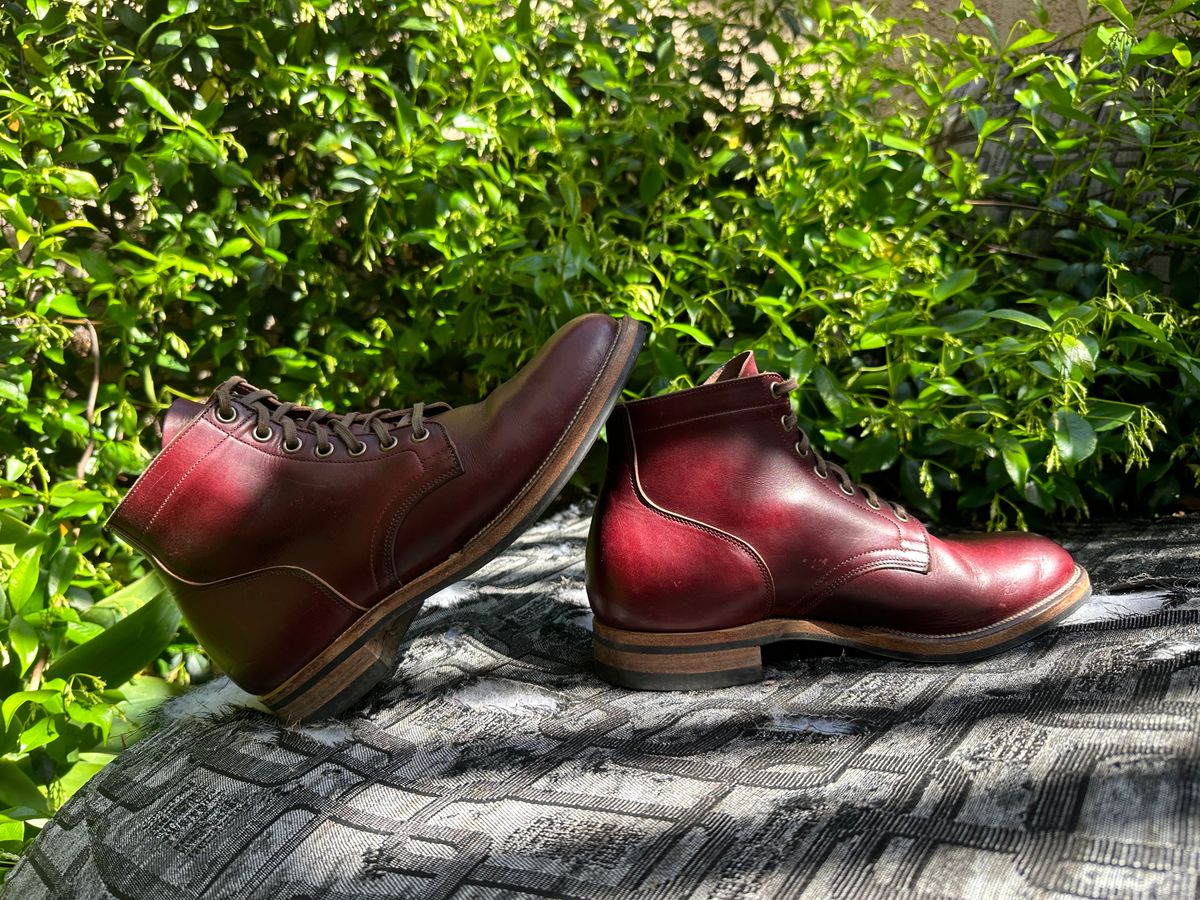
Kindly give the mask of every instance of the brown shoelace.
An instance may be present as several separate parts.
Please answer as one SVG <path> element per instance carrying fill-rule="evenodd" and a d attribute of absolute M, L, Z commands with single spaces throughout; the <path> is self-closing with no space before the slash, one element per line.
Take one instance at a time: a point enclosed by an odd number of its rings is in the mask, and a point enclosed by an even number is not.
<path fill-rule="evenodd" d="M 298 452 L 304 445 L 300 432 L 312 433 L 316 438 L 315 456 L 325 457 L 334 452 L 330 437 L 335 435 L 346 445 L 351 456 L 361 455 L 368 447 L 352 429 L 356 425 L 371 432 L 378 438 L 381 450 L 387 451 L 396 447 L 399 441 L 388 429 L 411 425 L 413 442 L 421 442 L 429 436 L 423 417 L 449 410 L 451 405 L 444 403 L 425 404 L 418 402 L 411 409 L 397 410 L 380 409 L 369 412 L 354 412 L 338 415 L 328 410 L 304 406 L 281 400 L 270 390 L 253 389 L 236 397 L 239 401 L 253 410 L 256 416 L 256 425 L 252 435 L 256 440 L 264 442 L 272 437 L 274 425 L 279 425 L 284 435 L 282 449 L 288 453 Z M 231 422 L 238 416 L 232 404 L 235 388 L 247 382 L 242 377 L 234 376 L 216 388 L 215 395 L 218 401 L 217 418 L 224 422 Z"/>
<path fill-rule="evenodd" d="M 789 411 L 781 420 L 786 431 L 797 430 L 801 439 L 795 443 L 796 452 L 803 459 L 807 459 L 810 454 L 815 458 L 814 473 L 820 478 L 827 479 L 832 471 L 839 482 L 842 492 L 848 496 L 854 496 L 857 491 L 861 491 L 868 505 L 873 509 L 878 510 L 882 508 L 881 499 L 873 489 L 866 485 L 856 484 L 844 468 L 825 459 L 811 443 L 807 433 L 798 426 L 797 416 L 789 407 Z M 798 387 L 796 379 L 789 379 L 782 382 L 773 382 L 770 388 L 772 395 L 781 399 Z M 907 523 L 910 517 L 903 506 L 890 500 L 883 500 L 892 510 L 898 519 Z"/>

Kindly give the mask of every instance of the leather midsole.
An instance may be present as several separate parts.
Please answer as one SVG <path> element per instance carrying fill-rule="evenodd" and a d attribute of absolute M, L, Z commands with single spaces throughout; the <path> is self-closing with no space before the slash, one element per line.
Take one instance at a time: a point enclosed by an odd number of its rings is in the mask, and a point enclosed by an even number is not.
<path fill-rule="evenodd" d="M 851 646 L 933 657 L 986 650 L 1063 616 L 1090 595 L 1090 583 L 1085 569 L 1077 565 L 1072 579 L 1062 588 L 1019 613 L 980 629 L 952 634 L 925 634 L 807 619 L 767 619 L 737 627 L 704 632 L 638 632 L 616 628 L 595 620 L 593 624 L 593 638 L 596 643 L 616 650 L 641 654 L 709 653 L 767 644 L 785 640 L 815 640 Z"/>

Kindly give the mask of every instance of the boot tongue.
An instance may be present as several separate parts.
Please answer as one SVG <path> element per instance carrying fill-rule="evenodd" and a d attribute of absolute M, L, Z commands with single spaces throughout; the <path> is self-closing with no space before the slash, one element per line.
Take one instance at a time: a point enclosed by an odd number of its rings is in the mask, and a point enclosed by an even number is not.
<path fill-rule="evenodd" d="M 747 350 L 734 356 L 731 360 L 722 366 L 707 379 L 703 384 L 710 384 L 754 376 L 759 374 L 755 361 L 753 350 Z"/>
<path fill-rule="evenodd" d="M 164 446 L 169 443 L 181 429 L 204 409 L 204 405 L 184 398 L 176 398 L 165 414 L 162 426 L 162 441 Z"/>

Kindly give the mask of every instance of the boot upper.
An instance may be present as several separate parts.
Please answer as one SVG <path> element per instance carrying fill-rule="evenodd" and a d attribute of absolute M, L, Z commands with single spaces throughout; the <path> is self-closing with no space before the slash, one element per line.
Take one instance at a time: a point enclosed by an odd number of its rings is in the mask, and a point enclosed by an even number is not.
<path fill-rule="evenodd" d="M 247 690 L 263 693 L 284 680 L 364 613 L 406 583 L 462 550 L 472 537 L 517 502 L 588 400 L 617 344 L 618 322 L 607 315 L 586 315 L 569 322 L 511 379 L 482 402 L 453 409 L 444 404 L 417 404 L 406 410 L 337 414 L 294 405 L 234 378 L 203 405 L 179 400 L 164 417 L 164 449 L 138 479 L 110 519 L 109 526 L 154 559 L 196 633 L 219 664 Z"/>
<path fill-rule="evenodd" d="M 898 505 L 878 500 L 820 457 L 797 428 L 782 377 L 755 371 L 752 357 L 744 353 L 699 387 L 621 406 L 609 422 L 610 464 L 589 540 L 589 593 L 598 616 L 608 624 L 633 630 L 682 631 L 724 628 L 772 617 L 802 617 L 941 635 L 986 627 L 1043 599 L 1072 579 L 1075 565 L 1067 553 L 1048 539 L 1026 534 L 985 535 L 940 540 Z"/>

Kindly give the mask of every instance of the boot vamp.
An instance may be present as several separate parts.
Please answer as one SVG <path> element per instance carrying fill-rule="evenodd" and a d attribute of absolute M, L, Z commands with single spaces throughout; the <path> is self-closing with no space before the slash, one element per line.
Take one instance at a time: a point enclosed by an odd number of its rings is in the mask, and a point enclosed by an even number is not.
<path fill-rule="evenodd" d="M 1020 613 L 1057 594 L 1070 583 L 1077 569 L 1070 555 L 1056 543 L 1037 534 L 1015 533 L 968 535 L 942 539 L 930 537 L 930 565 L 927 573 L 890 569 L 871 571 L 838 588 L 808 612 L 809 618 L 856 625 L 882 627 L 914 633 L 951 634 L 987 627 Z"/>
<path fill-rule="evenodd" d="M 606 316 L 589 314 L 563 327 L 517 374 L 480 403 L 455 408 L 435 417 L 452 441 L 463 473 L 436 488 L 407 515 L 398 531 L 395 546 L 396 569 L 402 581 L 410 580 L 455 552 L 524 494 L 524 489 L 551 459 L 555 450 L 581 411 L 614 347 L 618 331 L 618 322 Z"/>

